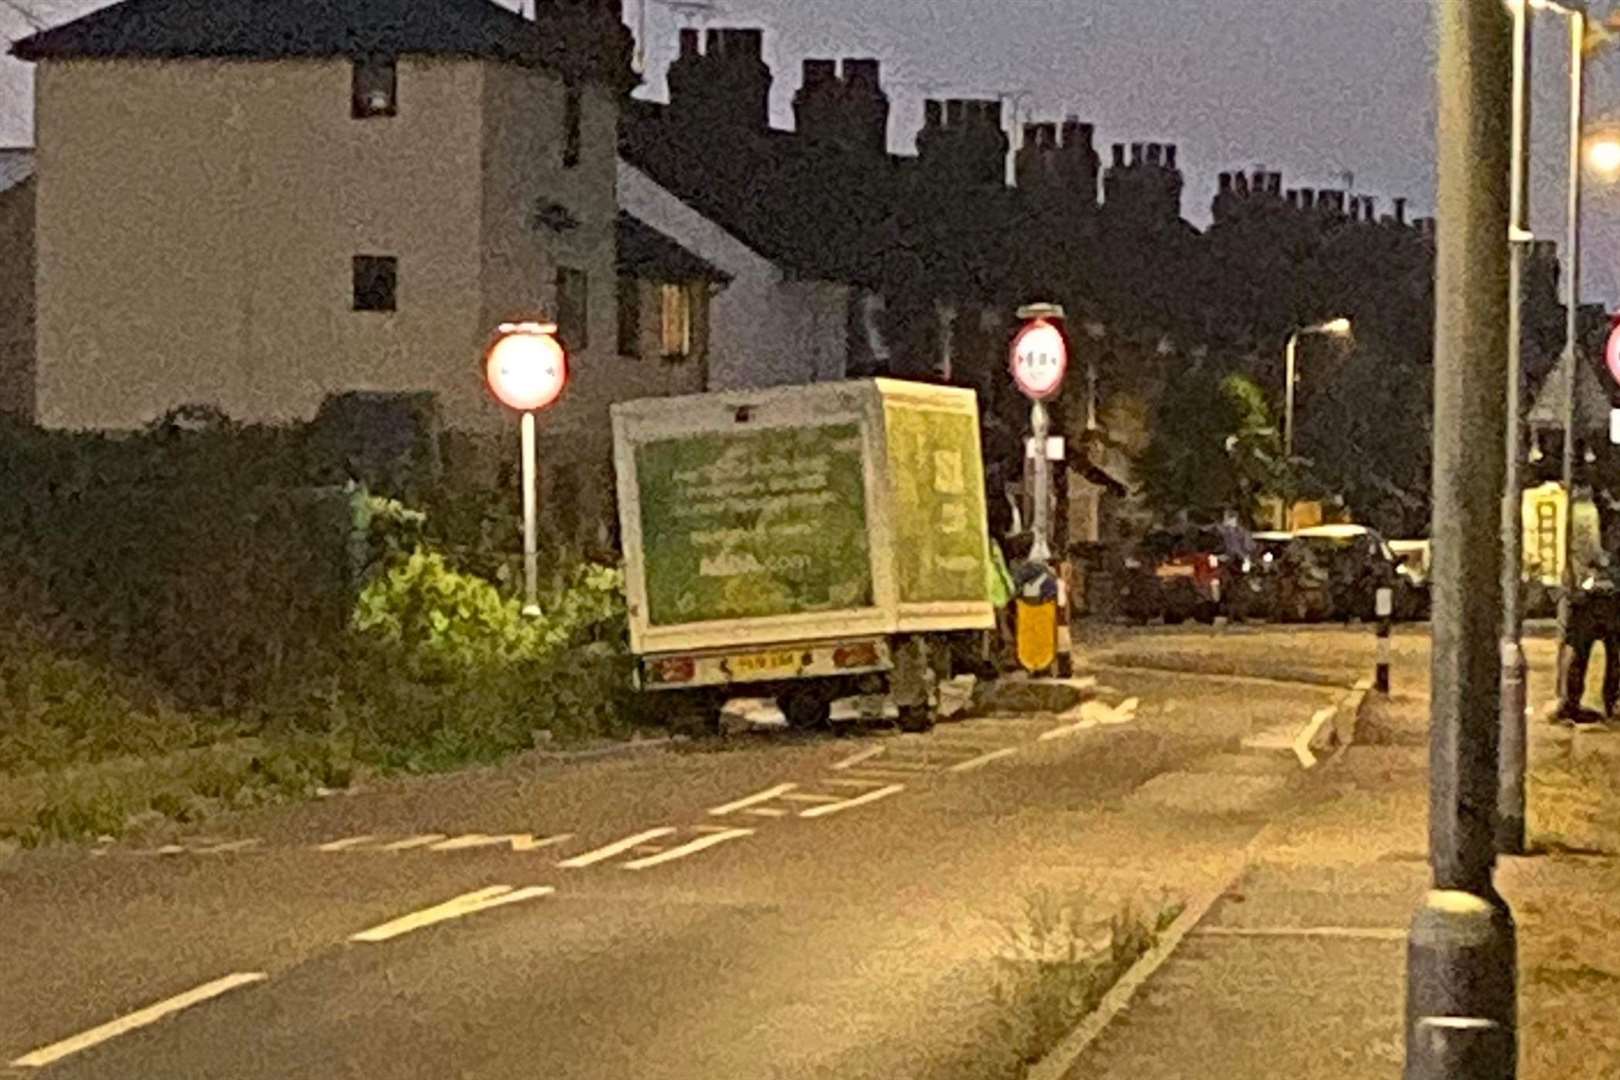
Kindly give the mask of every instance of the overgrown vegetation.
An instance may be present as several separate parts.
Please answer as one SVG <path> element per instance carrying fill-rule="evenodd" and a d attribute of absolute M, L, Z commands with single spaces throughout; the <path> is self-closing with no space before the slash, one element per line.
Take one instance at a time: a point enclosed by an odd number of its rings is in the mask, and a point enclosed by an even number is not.
<path fill-rule="evenodd" d="M 425 510 L 331 479 L 297 429 L 241 429 L 207 416 L 194 431 L 166 423 L 128 439 L 0 429 L 9 497 L 0 504 L 0 840 L 29 843 L 117 833 L 149 821 L 197 821 L 215 811 L 342 787 L 364 771 L 429 771 L 488 761 L 537 745 L 562 746 L 626 734 L 632 715 L 620 571 L 550 545 L 539 618 L 525 618 L 510 583 L 511 492 L 408 485 Z"/>
<path fill-rule="evenodd" d="M 929 1072 L 929 1080 L 1020 1080 L 1087 1016 L 1135 962 L 1150 950 L 1183 910 L 1181 903 L 1159 902 L 1147 913 L 1128 903 L 1107 920 L 1089 921 L 1082 897 L 1063 897 L 1047 892 L 1027 899 L 1023 921 L 1008 929 L 1006 943 L 996 962 L 992 1012 L 987 1020 L 969 1034 L 966 1046 Z"/>

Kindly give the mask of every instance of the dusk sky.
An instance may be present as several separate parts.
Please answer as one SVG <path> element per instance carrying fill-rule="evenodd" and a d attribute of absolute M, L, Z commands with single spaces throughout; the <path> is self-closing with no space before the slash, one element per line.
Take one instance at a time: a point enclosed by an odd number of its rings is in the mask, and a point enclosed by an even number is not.
<path fill-rule="evenodd" d="M 895 150 L 911 151 L 924 96 L 1011 96 L 1028 90 L 1020 109 L 1050 120 L 1071 112 L 1096 124 L 1103 155 L 1111 142 L 1177 142 L 1187 177 L 1183 216 L 1204 225 L 1218 171 L 1261 166 L 1284 173 L 1286 186 L 1341 187 L 1350 172 L 1356 192 L 1377 195 L 1384 210 L 1392 196 L 1408 195 L 1416 214 L 1432 213 L 1434 62 L 1431 4 L 1421 0 L 1222 0 L 1012 0 L 997 4 L 963 0 L 719 0 L 707 25 L 765 27 L 767 58 L 776 74 L 774 114 L 778 126 L 791 126 L 791 100 L 804 56 L 873 56 L 883 60 L 885 81 L 896 104 L 890 138 Z M 1563 19 L 1544 14 L 1537 18 L 1534 228 L 1545 236 L 1563 238 L 1567 32 Z M 1593 178 L 1589 191 L 1586 263 L 1587 299 L 1620 299 L 1620 193 Z M 30 69 L 8 58 L 0 63 L 0 146 L 31 143 Z M 647 0 L 648 97 L 663 98 L 662 74 L 672 56 L 682 16 L 661 0 Z M 0 0 L 0 32 L 13 39 L 29 31 L 16 6 L 50 25 L 99 6 L 66 0 Z M 1593 122 L 1620 118 L 1620 52 L 1594 61 L 1588 101 Z M 626 22 L 638 26 L 641 0 L 626 0 Z"/>

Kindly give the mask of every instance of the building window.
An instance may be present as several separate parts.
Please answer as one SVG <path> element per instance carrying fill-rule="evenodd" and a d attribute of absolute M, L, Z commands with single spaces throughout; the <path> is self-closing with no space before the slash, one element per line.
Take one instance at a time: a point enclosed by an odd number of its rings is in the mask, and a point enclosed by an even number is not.
<path fill-rule="evenodd" d="M 660 288 L 661 332 L 662 354 L 669 357 L 685 357 L 691 354 L 692 334 L 692 293 L 687 286 L 676 284 L 662 284 Z"/>
<path fill-rule="evenodd" d="M 640 358 L 641 353 L 641 280 L 631 277 L 620 277 L 618 283 L 618 353 L 623 356 Z"/>
<path fill-rule="evenodd" d="M 391 57 L 374 57 L 355 60 L 352 65 L 352 117 L 365 118 L 395 115 L 397 110 L 397 77 L 395 60 Z"/>
<path fill-rule="evenodd" d="M 588 274 L 582 270 L 559 266 L 556 277 L 556 301 L 558 340 L 570 351 L 579 351 L 589 347 Z"/>
<path fill-rule="evenodd" d="M 562 153 L 562 166 L 567 169 L 575 168 L 579 163 L 581 156 L 583 102 L 581 90 L 577 85 L 569 84 L 565 90 L 564 113 L 564 141 Z"/>
<path fill-rule="evenodd" d="M 390 256 L 358 255 L 353 258 L 353 309 L 357 311 L 395 311 L 398 270 L 398 258 Z"/>

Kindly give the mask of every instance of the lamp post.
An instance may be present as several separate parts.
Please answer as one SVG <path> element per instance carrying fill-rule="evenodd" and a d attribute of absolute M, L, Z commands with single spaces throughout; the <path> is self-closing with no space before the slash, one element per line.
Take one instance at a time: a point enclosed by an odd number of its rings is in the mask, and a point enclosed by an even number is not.
<path fill-rule="evenodd" d="M 1310 334 L 1323 334 L 1342 337 L 1351 334 L 1352 324 L 1349 319 L 1342 317 L 1295 329 L 1290 335 L 1285 346 L 1285 390 L 1284 459 L 1291 463 L 1293 458 L 1296 372 L 1298 345 L 1301 337 Z M 1289 504 L 1285 512 L 1285 527 L 1292 529 L 1294 509 L 1293 505 L 1295 494 L 1290 484 Z"/>
<path fill-rule="evenodd" d="M 1506 377 L 1508 294 L 1503 224 L 1508 206 L 1511 28 L 1499 0 L 1436 0 L 1432 7 L 1439 32 L 1433 507 L 1434 596 L 1429 838 L 1432 885 L 1414 916 L 1407 942 L 1405 1080 L 1512 1080 L 1516 1057 L 1516 938 L 1511 913 L 1494 887 L 1500 664 L 1494 642 L 1499 632 L 1502 546 L 1494 532 L 1504 480 L 1502 455 L 1478 453 L 1481 446 L 1499 445 L 1507 421 L 1501 390 Z"/>
<path fill-rule="evenodd" d="M 1528 0 L 1513 0 L 1512 79 L 1509 211 L 1507 227 L 1509 250 L 1507 349 L 1507 375 L 1504 393 L 1505 414 L 1505 468 L 1500 517 L 1503 558 L 1501 571 L 1502 613 L 1499 647 L 1500 719 L 1498 812 L 1495 833 L 1498 852 L 1521 853 L 1524 845 L 1524 785 L 1526 666 L 1522 646 L 1522 498 L 1521 465 L 1524 444 L 1521 392 L 1525 257 L 1534 238 L 1529 226 L 1530 100 L 1532 25 Z"/>
<path fill-rule="evenodd" d="M 525 587 L 524 616 L 537 617 L 542 613 L 538 603 L 537 515 L 537 462 L 535 412 L 556 402 L 568 378 L 566 355 L 555 337 L 556 325 L 536 322 L 501 323 L 485 353 L 485 376 L 491 390 L 502 403 L 521 412 L 521 433 Z"/>

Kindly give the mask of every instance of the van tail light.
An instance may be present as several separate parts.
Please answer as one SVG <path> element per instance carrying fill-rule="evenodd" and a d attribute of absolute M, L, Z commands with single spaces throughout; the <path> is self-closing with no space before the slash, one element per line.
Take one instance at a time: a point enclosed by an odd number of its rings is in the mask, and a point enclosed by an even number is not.
<path fill-rule="evenodd" d="M 880 658 L 875 643 L 867 642 L 858 644 L 842 646 L 834 651 L 834 665 L 841 669 L 872 667 L 878 666 Z"/>
<path fill-rule="evenodd" d="M 675 684 L 691 682 L 696 676 L 696 661 L 689 657 L 663 659 L 656 661 L 649 666 L 651 681 L 663 684 Z"/>

